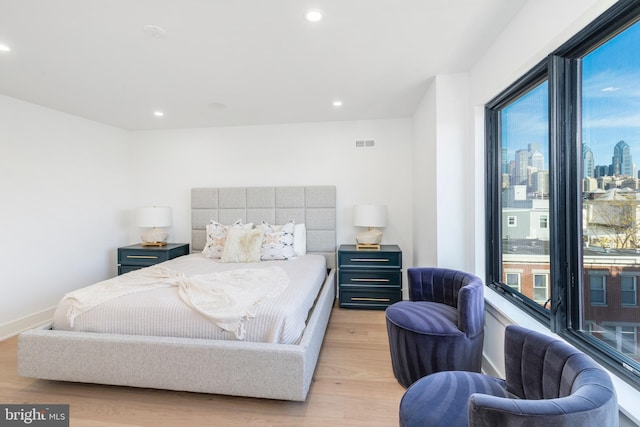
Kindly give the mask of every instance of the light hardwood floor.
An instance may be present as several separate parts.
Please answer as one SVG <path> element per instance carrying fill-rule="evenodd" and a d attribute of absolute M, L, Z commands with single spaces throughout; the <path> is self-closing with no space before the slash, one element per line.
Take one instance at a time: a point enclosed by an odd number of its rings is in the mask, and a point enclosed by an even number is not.
<path fill-rule="evenodd" d="M 398 406 L 405 389 L 393 378 L 383 311 L 350 310 L 334 307 L 310 391 L 306 402 L 292 402 L 135 388 L 37 380 L 18 377 L 16 359 L 17 337 L 0 342 L 0 403 L 7 404 L 37 403 L 46 404 L 70 404 L 71 425 L 75 427 L 126 426 L 310 426 L 317 427 L 344 426 L 398 426 Z"/>

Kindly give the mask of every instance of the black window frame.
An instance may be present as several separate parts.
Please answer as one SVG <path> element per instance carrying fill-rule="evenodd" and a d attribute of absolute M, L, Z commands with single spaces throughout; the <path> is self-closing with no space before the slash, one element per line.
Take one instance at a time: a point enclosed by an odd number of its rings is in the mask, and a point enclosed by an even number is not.
<path fill-rule="evenodd" d="M 531 315 L 543 323 L 548 322 L 549 318 L 548 311 L 533 300 L 517 292 L 502 282 L 502 275 L 501 256 L 491 257 L 493 253 L 502 254 L 502 224 L 501 203 L 502 195 L 499 189 L 502 183 L 501 166 L 501 148 L 500 144 L 501 126 L 501 111 L 518 98 L 549 79 L 546 61 L 542 61 L 520 79 L 510 86 L 497 97 L 485 106 L 485 141 L 498 141 L 497 145 L 488 143 L 486 147 L 485 167 L 488 172 L 487 177 L 486 206 L 489 211 L 486 217 L 487 221 L 485 225 L 487 231 L 486 284 L 513 302 L 521 306 Z M 551 281 L 552 274 L 548 285 L 553 289 Z M 552 221 L 551 212 L 547 221 Z M 498 211 L 497 215 L 490 214 Z"/>
<path fill-rule="evenodd" d="M 485 166 L 487 173 L 486 186 L 486 284 L 540 322 L 615 372 L 628 383 L 640 390 L 640 368 L 638 363 L 607 346 L 601 341 L 578 330 L 580 323 L 581 296 L 580 292 L 582 251 L 580 232 L 581 219 L 579 213 L 583 183 L 578 179 L 582 166 L 580 82 L 581 58 L 640 19 L 640 2 L 636 0 L 619 0 L 617 3 L 543 60 L 491 101 L 485 105 Z M 548 80 L 549 102 L 549 175 L 550 185 L 549 206 L 550 254 L 549 299 L 545 305 L 541 306 L 502 282 L 502 254 L 501 151 L 501 111 L 514 101 L 545 80 Z"/>

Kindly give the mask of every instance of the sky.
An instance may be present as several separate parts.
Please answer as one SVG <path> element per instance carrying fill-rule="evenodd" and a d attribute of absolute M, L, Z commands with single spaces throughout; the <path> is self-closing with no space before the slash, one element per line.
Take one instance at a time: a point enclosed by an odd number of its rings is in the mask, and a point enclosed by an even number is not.
<path fill-rule="evenodd" d="M 630 146 L 633 161 L 640 171 L 640 21 L 583 57 L 582 90 L 582 139 L 591 149 L 594 155 L 595 165 L 610 165 L 614 146 L 622 139 Z M 544 82 L 503 110 L 502 124 L 503 147 L 508 149 L 508 160 L 513 160 L 516 151 L 526 147 L 530 143 L 541 143 L 547 169 L 548 165 L 548 84 Z"/>
<path fill-rule="evenodd" d="M 526 149 L 529 144 L 539 144 L 545 161 L 545 169 L 548 170 L 549 159 L 548 152 L 548 85 L 545 81 L 507 107 L 502 112 L 502 142 L 503 148 L 507 148 L 507 161 L 514 160 L 516 150 Z"/>
<path fill-rule="evenodd" d="M 634 163 L 640 168 L 640 23 L 637 23 L 586 56 L 583 61 L 583 140 L 593 151 L 596 165 L 610 165 L 614 146 L 622 139 L 630 146 Z"/>

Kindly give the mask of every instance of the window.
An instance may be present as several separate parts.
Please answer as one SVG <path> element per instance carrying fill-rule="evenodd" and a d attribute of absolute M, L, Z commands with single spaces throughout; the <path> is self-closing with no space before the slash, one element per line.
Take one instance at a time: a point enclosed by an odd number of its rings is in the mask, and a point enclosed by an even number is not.
<path fill-rule="evenodd" d="M 520 273 L 518 272 L 505 272 L 505 277 L 506 275 L 505 281 L 506 285 L 518 292 L 520 292 Z"/>
<path fill-rule="evenodd" d="M 637 276 L 621 276 L 621 302 L 622 306 L 637 306 Z"/>
<path fill-rule="evenodd" d="M 548 312 L 550 285 L 548 276 L 532 274 L 533 270 L 549 271 L 550 260 L 549 221 L 549 147 L 548 82 L 545 69 L 541 69 L 530 78 L 529 84 L 508 101 L 494 118 L 497 127 L 500 131 L 498 158 L 493 159 L 495 169 L 500 169 L 500 176 L 495 176 L 496 188 L 494 205 L 500 208 L 502 220 L 500 224 L 496 221 L 497 215 L 489 215 L 500 235 L 499 256 L 493 259 L 494 265 L 492 269 L 497 276 L 505 279 L 504 286 L 499 288 L 543 315 Z M 513 271 L 527 272 L 518 276 L 518 281 L 511 277 Z"/>
<path fill-rule="evenodd" d="M 539 227 L 542 229 L 547 229 L 548 227 L 548 216 L 546 215 L 542 215 L 541 217 L 540 215 Z"/>
<path fill-rule="evenodd" d="M 551 329 L 610 367 L 636 386 L 640 386 L 640 361 L 637 336 L 640 325 L 640 307 L 637 300 L 637 277 L 640 273 L 640 176 L 635 166 L 640 158 L 640 100 L 637 84 L 640 79 L 640 1 L 620 0 L 612 8 L 507 88 L 485 107 L 487 239 L 487 284 Z M 517 283 L 513 272 L 520 270 Z"/>
<path fill-rule="evenodd" d="M 606 305 L 606 276 L 599 274 L 589 275 L 590 297 L 590 303 L 593 305 Z"/>
<path fill-rule="evenodd" d="M 533 273 L 533 297 L 534 301 L 540 304 L 545 304 L 548 300 L 548 274 Z"/>

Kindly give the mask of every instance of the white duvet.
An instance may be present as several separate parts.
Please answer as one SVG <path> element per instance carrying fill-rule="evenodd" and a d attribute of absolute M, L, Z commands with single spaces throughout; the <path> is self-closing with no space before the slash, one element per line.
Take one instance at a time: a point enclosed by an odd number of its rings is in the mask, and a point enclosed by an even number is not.
<path fill-rule="evenodd" d="M 222 263 L 196 253 L 108 280 L 67 294 L 60 303 L 54 316 L 54 329 L 72 330 L 90 332 L 216 339 L 242 339 L 247 341 L 296 344 L 302 334 L 309 311 L 326 276 L 326 262 L 324 256 L 308 255 L 285 261 L 263 261 L 256 263 Z"/>

